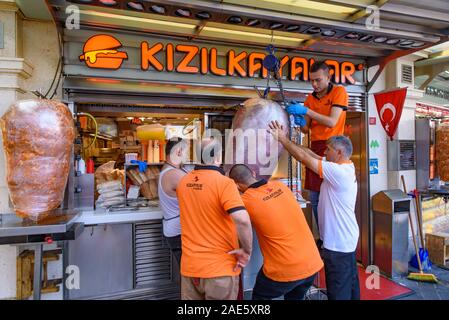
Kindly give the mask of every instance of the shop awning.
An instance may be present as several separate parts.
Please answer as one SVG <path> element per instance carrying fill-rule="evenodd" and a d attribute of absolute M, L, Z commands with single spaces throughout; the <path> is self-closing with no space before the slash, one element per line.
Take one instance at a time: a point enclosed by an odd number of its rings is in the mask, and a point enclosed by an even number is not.
<path fill-rule="evenodd" d="M 299 1 L 283 0 L 192 0 L 187 2 L 183 0 L 132 1 L 126 0 L 81 0 L 77 1 L 55 0 L 47 0 L 53 16 L 60 26 L 64 27 L 67 21 L 66 7 L 75 4 L 79 8 L 81 27 L 103 27 L 138 32 L 162 34 L 190 39 L 200 39 L 241 44 L 264 45 L 271 43 L 278 47 L 296 50 L 348 55 L 368 58 L 369 64 L 374 65 L 380 63 L 379 58 L 395 55 L 395 57 L 428 47 L 447 39 L 449 32 L 449 6 L 446 1 L 436 0 L 418 2 L 413 0 L 359 0 L 355 1 L 339 0 L 328 1 L 316 0 Z"/>

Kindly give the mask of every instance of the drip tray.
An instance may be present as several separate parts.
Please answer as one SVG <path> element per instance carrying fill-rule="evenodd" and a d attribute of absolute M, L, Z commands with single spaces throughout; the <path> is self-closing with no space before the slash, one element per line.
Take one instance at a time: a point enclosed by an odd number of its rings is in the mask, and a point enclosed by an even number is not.
<path fill-rule="evenodd" d="M 73 210 L 66 210 L 58 209 L 51 213 L 45 218 L 37 222 L 28 219 L 24 219 L 19 217 L 13 213 L 3 214 L 0 215 L 0 244 L 36 242 L 44 241 L 49 238 L 55 241 L 62 240 L 72 240 L 83 231 L 84 227 L 83 223 L 75 223 L 77 217 L 79 216 L 80 212 Z"/>

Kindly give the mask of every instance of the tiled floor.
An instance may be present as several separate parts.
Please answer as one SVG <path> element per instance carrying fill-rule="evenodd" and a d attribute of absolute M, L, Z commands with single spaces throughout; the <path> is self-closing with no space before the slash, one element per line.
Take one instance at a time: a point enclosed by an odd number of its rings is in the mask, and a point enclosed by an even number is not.
<path fill-rule="evenodd" d="M 437 284 L 425 282 L 421 282 L 415 281 L 410 280 L 405 277 L 398 280 L 396 282 L 409 288 L 415 291 L 411 294 L 397 299 L 395 300 L 449 300 L 449 268 L 445 269 L 433 266 L 431 272 L 436 276 L 439 281 Z M 326 296 L 312 289 L 311 294 L 307 297 L 311 300 L 327 300 Z M 409 270 L 412 272 L 417 272 L 417 270 Z"/>
<path fill-rule="evenodd" d="M 415 291 L 412 295 L 401 298 L 398 300 L 449 300 L 449 269 L 444 269 L 439 267 L 433 266 L 431 272 L 436 276 L 439 281 L 437 284 L 431 283 L 414 281 L 404 278 L 396 282 L 406 286 Z"/>

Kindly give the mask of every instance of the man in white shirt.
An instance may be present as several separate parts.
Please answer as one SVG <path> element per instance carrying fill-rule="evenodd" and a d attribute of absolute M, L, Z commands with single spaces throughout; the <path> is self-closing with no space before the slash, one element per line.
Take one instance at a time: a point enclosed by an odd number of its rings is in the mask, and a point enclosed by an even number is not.
<path fill-rule="evenodd" d="M 324 180 L 321 185 L 318 209 L 318 216 L 320 235 L 323 242 L 321 255 L 324 261 L 328 300 L 360 300 L 360 292 L 355 250 L 357 246 L 359 235 L 359 230 L 355 215 L 355 206 L 357 194 L 357 184 L 354 165 L 350 160 L 352 153 L 352 144 L 349 138 L 340 135 L 329 138 L 326 143 L 325 158 L 320 157 L 309 149 L 294 143 L 283 133 L 282 126 L 276 120 L 270 124 L 270 132 L 286 149 L 293 157 L 320 176 Z"/>

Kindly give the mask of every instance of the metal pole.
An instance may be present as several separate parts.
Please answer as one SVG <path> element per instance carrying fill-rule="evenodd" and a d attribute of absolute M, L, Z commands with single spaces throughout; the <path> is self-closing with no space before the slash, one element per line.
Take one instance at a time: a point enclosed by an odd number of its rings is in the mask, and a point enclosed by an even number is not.
<path fill-rule="evenodd" d="M 42 259 L 43 247 L 42 243 L 35 245 L 34 262 L 34 270 L 33 291 L 33 300 L 40 300 L 41 298 L 41 292 L 42 270 Z"/>

